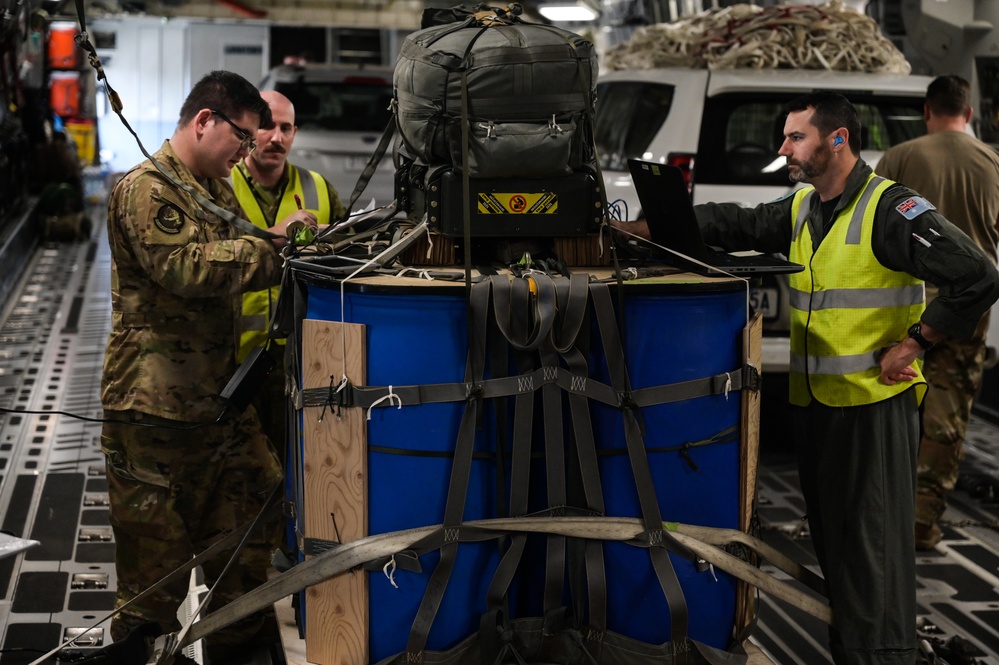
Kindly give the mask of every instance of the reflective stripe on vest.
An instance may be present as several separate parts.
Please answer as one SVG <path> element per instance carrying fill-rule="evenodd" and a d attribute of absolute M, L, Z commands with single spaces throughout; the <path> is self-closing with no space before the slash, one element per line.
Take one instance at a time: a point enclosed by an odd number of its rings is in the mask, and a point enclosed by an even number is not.
<path fill-rule="evenodd" d="M 279 204 L 275 221 L 283 220 L 298 209 L 298 204 L 295 200 L 296 193 L 303 202 L 303 208 L 314 213 L 321 224 L 329 224 L 331 212 L 328 187 L 326 182 L 320 174 L 303 169 L 299 169 L 288 163 L 288 181 Z M 241 363 L 249 354 L 252 349 L 264 345 L 268 337 L 267 330 L 272 310 L 278 299 L 279 287 L 244 294 L 240 327 L 240 346 L 237 352 L 237 360 Z M 264 214 L 249 185 L 238 168 L 233 168 L 232 173 L 233 188 L 248 219 L 261 228 L 268 228 Z M 277 344 L 284 344 L 284 339 L 274 339 Z"/>
<path fill-rule="evenodd" d="M 909 326 L 918 320 L 924 308 L 924 284 L 907 273 L 888 270 L 876 260 L 871 243 L 873 222 L 878 202 L 892 182 L 872 174 L 863 189 L 848 206 L 839 212 L 827 235 L 816 250 L 807 220 L 809 211 L 819 203 L 812 187 L 797 191 L 792 202 L 793 235 L 789 260 L 806 265 L 806 270 L 789 276 L 791 317 L 790 400 L 792 404 L 806 405 L 813 399 L 830 406 L 856 406 L 884 400 L 916 385 L 920 386 L 919 400 L 926 391 L 919 360 L 912 365 L 919 375 L 912 381 L 889 386 L 880 381 L 879 352 L 884 348 L 903 339 Z"/>

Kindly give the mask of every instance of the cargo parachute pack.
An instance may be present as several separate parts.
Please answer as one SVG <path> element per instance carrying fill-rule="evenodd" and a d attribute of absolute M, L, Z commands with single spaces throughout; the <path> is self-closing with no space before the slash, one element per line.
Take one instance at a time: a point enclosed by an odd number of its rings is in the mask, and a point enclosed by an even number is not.
<path fill-rule="evenodd" d="M 556 27 L 525 22 L 512 11 L 480 8 L 476 11 L 458 9 L 425 11 L 424 28 L 406 37 L 395 68 L 396 122 L 401 141 L 396 148 L 397 199 L 401 208 L 415 218 L 426 214 L 431 226 L 446 235 L 462 235 L 466 221 L 475 236 L 551 236 L 585 234 L 599 223 L 601 207 L 592 135 L 597 67 L 594 45 L 579 35 Z M 469 221 L 461 209 L 465 189 L 469 191 Z"/>

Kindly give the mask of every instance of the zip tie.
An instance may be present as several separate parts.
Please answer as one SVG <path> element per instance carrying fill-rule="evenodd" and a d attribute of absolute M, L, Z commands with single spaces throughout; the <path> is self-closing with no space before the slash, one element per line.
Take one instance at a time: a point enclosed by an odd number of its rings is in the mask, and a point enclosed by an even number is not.
<path fill-rule="evenodd" d="M 322 423 L 323 422 L 327 407 L 334 403 L 334 399 L 345 387 L 347 383 L 347 380 L 345 376 L 338 387 L 334 390 L 334 378 L 331 374 L 327 397 L 323 404 L 322 410 L 316 422 Z M 339 411 L 339 407 L 337 410 L 337 417 L 340 418 Z"/>
<path fill-rule="evenodd" d="M 344 375 L 341 381 L 336 389 L 333 394 L 336 397 L 340 396 L 338 395 L 347 388 L 349 384 L 347 377 Z M 340 401 L 338 397 L 337 403 L 336 416 L 338 420 L 342 420 L 341 409 L 339 403 Z M 331 382 L 332 380 L 332 374 L 331 376 Z"/>
<path fill-rule="evenodd" d="M 396 569 L 395 555 L 393 554 L 388 562 L 383 567 L 383 573 L 394 588 L 398 589 L 399 587 L 394 578 L 394 573 Z"/>
<path fill-rule="evenodd" d="M 716 583 L 718 582 L 718 577 L 717 577 L 713 563 L 709 563 L 708 566 L 709 566 L 709 570 L 713 578 Z"/>
<path fill-rule="evenodd" d="M 728 395 L 732 387 L 732 382 L 730 373 L 726 371 L 726 383 L 724 389 L 724 395 L 727 402 L 728 399 Z"/>
<path fill-rule="evenodd" d="M 403 405 L 401 398 L 393 392 L 393 385 L 388 385 L 388 393 L 372 403 L 367 412 L 367 420 L 370 421 L 371 417 L 371 412 L 373 408 L 385 400 L 389 400 L 390 404 L 397 402 L 396 407 L 397 409 L 401 409 Z"/>
<path fill-rule="evenodd" d="M 426 255 L 426 258 L 429 259 L 432 257 L 433 244 L 432 235 L 428 231 L 427 235 L 428 247 Z"/>

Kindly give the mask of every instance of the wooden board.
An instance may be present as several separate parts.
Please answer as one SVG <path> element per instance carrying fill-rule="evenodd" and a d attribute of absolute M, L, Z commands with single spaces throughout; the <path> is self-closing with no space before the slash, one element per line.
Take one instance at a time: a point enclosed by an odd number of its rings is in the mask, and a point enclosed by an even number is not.
<path fill-rule="evenodd" d="M 748 534 L 755 506 L 755 497 L 757 484 L 760 430 L 760 405 L 761 393 L 742 389 L 741 428 L 740 491 L 740 509 L 739 529 Z M 763 329 L 762 316 L 757 312 L 749 321 L 743 333 L 744 363 L 753 365 L 762 373 Z M 756 588 L 740 581 L 736 603 L 736 613 L 735 630 L 737 636 L 750 626 L 755 613 L 756 597 Z"/>
<path fill-rule="evenodd" d="M 345 408 L 338 413 L 334 407 L 310 407 L 303 410 L 303 477 L 305 498 L 301 523 L 304 537 L 331 541 L 348 542 L 367 535 L 367 449 L 365 411 L 359 408 Z M 319 665 L 360 665 L 369 663 L 368 606 L 367 574 L 351 572 L 306 589 L 306 656 L 309 662 Z M 335 387 L 344 375 L 355 385 L 366 385 L 365 326 L 326 321 L 304 320 L 302 330 L 303 388 L 328 388 L 332 380 Z"/>

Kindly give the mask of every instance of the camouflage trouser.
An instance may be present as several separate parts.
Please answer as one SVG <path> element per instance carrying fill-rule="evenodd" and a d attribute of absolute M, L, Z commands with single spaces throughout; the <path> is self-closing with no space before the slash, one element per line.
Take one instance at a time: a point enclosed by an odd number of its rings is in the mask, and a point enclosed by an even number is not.
<path fill-rule="evenodd" d="M 936 523 L 946 509 L 945 494 L 953 489 L 958 478 L 960 462 L 963 456 L 963 446 L 973 403 L 981 385 L 984 369 L 986 320 L 978 328 L 973 338 L 967 341 L 945 340 L 926 353 L 923 371 L 929 386 L 923 405 L 922 428 L 917 470 L 916 522 L 928 525 Z"/>
<path fill-rule="evenodd" d="M 124 604 L 196 555 L 229 531 L 254 519 L 282 477 L 278 460 L 251 406 L 243 415 L 194 429 L 175 429 L 186 424 L 135 412 L 107 412 L 108 418 L 146 424 L 142 426 L 106 422 L 102 434 L 102 449 L 105 455 L 110 498 L 110 519 L 116 543 L 117 606 Z M 215 590 L 211 607 L 217 609 L 266 581 L 272 546 L 266 534 L 254 534 L 235 565 L 224 575 Z M 170 632 L 180 627 L 175 615 L 189 588 L 188 575 L 117 615 L 110 628 L 113 639 L 121 639 L 137 622 L 154 621 Z M 258 613 L 210 636 L 209 644 L 240 645 L 258 633 L 265 621 Z M 206 585 L 213 586 L 232 553 L 232 549 L 203 565 Z"/>

